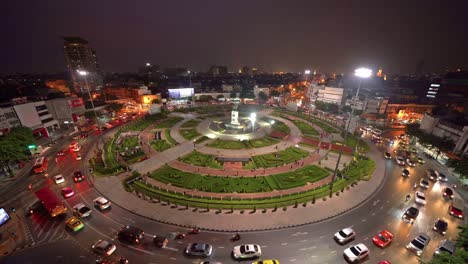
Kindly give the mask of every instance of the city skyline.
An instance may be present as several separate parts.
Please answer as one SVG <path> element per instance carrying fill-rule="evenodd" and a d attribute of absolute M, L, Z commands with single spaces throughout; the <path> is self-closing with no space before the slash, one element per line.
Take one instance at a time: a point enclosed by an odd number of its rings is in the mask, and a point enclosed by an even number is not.
<path fill-rule="evenodd" d="M 330 1 L 326 3 L 298 1 L 293 4 L 275 1 L 249 3 L 245 1 L 227 2 L 205 1 L 194 3 L 173 3 L 147 2 L 132 6 L 119 1 L 113 1 L 112 12 L 107 12 L 108 2 L 93 3 L 86 1 L 72 4 L 55 3 L 53 8 L 48 3 L 8 3 L 6 9 L 10 15 L 4 16 L 5 35 L 11 36 L 9 42 L 3 44 L 0 72 L 9 73 L 57 72 L 66 70 L 61 35 L 79 36 L 87 40 L 97 53 L 104 72 L 126 72 L 133 71 L 148 62 L 168 67 L 187 67 L 195 71 L 206 71 L 212 65 L 226 65 L 232 73 L 244 66 L 256 67 L 264 71 L 301 72 L 307 68 L 325 72 L 350 73 L 355 67 L 363 65 L 376 69 L 382 67 L 386 73 L 397 74 L 414 73 L 423 60 L 423 70 L 427 72 L 467 67 L 468 52 L 462 48 L 468 44 L 468 37 L 455 27 L 468 23 L 462 13 L 468 4 L 459 0 L 444 7 L 440 1 L 391 2 L 391 6 L 382 6 L 372 2 L 355 4 L 339 1 Z"/>

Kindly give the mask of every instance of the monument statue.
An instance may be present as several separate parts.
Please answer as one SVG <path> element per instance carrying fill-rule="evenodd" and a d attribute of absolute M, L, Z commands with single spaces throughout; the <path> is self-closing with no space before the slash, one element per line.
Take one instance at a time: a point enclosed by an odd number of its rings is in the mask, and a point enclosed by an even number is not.
<path fill-rule="evenodd" d="M 240 100 L 237 98 L 232 101 L 233 105 L 231 113 L 231 125 L 235 125 L 236 126 L 240 125 L 238 117 L 238 111 L 237 111 Z"/>

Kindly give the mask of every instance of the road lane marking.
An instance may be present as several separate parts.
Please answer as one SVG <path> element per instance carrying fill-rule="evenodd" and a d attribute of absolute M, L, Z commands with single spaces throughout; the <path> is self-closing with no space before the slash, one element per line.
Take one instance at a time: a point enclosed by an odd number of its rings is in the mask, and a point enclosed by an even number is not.
<path fill-rule="evenodd" d="M 292 259 L 288 261 L 292 262 L 295 262 L 297 260 L 295 259 Z"/>
<path fill-rule="evenodd" d="M 283 243 L 280 245 L 284 246 L 288 244 L 289 243 Z"/>
<path fill-rule="evenodd" d="M 173 257 L 170 257 L 170 259 L 176 261 L 177 259 Z"/>
<path fill-rule="evenodd" d="M 300 242 L 307 242 L 308 240 L 306 238 L 305 240 L 301 240 Z"/>
<path fill-rule="evenodd" d="M 337 252 L 338 251 L 334 250 L 329 253 L 332 253 L 333 254 Z"/>
<path fill-rule="evenodd" d="M 362 219 L 361 222 L 366 222 L 366 219 Z"/>

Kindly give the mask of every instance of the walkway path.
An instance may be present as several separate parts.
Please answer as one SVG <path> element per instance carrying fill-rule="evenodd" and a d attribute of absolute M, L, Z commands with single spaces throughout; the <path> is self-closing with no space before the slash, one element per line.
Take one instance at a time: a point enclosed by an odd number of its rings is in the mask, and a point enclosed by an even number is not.
<path fill-rule="evenodd" d="M 311 153 L 310 156 L 300 160 L 296 163 L 292 163 L 272 168 L 260 168 L 253 170 L 246 169 L 236 170 L 226 170 L 218 169 L 207 167 L 196 166 L 175 160 L 170 162 L 169 165 L 172 167 L 183 171 L 200 174 L 214 176 L 222 176 L 226 177 L 231 176 L 247 177 L 264 176 L 281 173 L 288 172 L 292 170 L 296 170 L 305 166 L 315 163 L 321 159 L 325 154 L 324 150 L 322 155 L 315 153 Z"/>

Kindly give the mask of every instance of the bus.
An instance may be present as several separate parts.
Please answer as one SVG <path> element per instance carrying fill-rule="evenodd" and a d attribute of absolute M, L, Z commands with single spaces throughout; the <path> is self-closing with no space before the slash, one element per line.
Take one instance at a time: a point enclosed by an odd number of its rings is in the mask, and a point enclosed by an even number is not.
<path fill-rule="evenodd" d="M 39 157 L 41 158 L 37 158 L 33 167 L 34 172 L 37 174 L 41 173 L 46 172 L 46 171 L 48 167 L 48 162 L 46 158 L 44 157 Z"/>
<path fill-rule="evenodd" d="M 51 217 L 55 217 L 59 215 L 64 214 L 67 212 L 67 208 L 61 199 L 51 190 L 47 187 L 45 187 L 35 192 L 36 196 L 37 196 L 41 203 L 50 215 Z"/>

